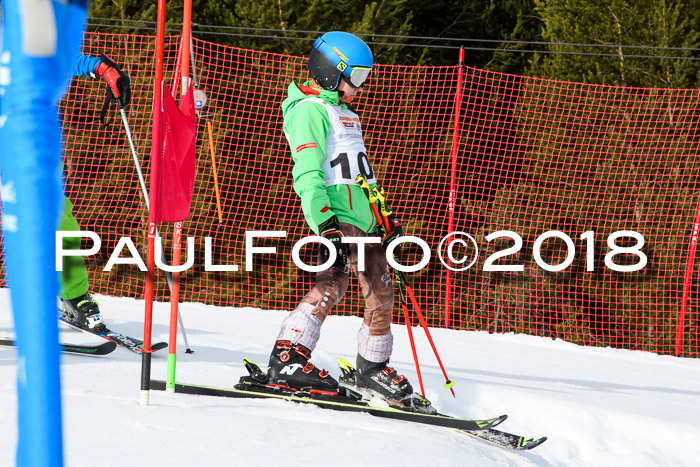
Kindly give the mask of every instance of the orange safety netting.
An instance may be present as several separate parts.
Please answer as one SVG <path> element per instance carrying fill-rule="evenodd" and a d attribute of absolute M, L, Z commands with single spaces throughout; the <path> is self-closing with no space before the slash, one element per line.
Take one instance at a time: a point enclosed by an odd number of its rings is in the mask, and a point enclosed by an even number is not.
<path fill-rule="evenodd" d="M 452 289 L 445 290 L 446 269 L 437 257 L 438 244 L 447 232 L 458 67 L 377 66 L 371 75 L 358 106 L 371 162 L 407 234 L 419 237 L 429 244 L 433 255 L 426 269 L 408 275 L 430 325 L 555 337 L 577 343 L 672 353 L 675 348 L 684 278 L 695 210 L 700 200 L 700 163 L 696 156 L 699 138 L 699 90 L 641 89 L 569 83 L 463 68 L 460 126 L 456 155 L 454 229 L 470 234 L 478 247 L 478 258 L 469 270 L 452 273 Z M 308 80 L 305 58 L 247 50 L 193 40 L 194 81 L 210 100 L 198 119 L 196 178 L 191 217 L 184 225 L 183 237 L 196 237 L 195 265 L 181 276 L 181 300 L 226 306 L 292 310 L 314 282 L 313 274 L 298 269 L 290 257 L 294 242 L 312 233 L 305 224 L 291 180 L 291 157 L 282 129 L 281 103 L 291 80 Z M 105 128 L 97 118 L 104 94 L 104 82 L 76 77 L 61 107 L 66 142 L 67 192 L 82 230 L 95 231 L 103 241 L 100 253 L 88 259 L 92 293 L 142 298 L 145 275 L 132 265 L 116 265 L 110 273 L 102 271 L 121 236 L 131 237 L 145 260 L 147 212 L 123 126 L 115 109 L 109 113 L 115 120 Z M 132 77 L 133 100 L 126 111 L 145 175 L 149 173 L 154 37 L 87 33 L 83 53 L 108 55 Z M 628 230 L 643 235 L 647 265 L 637 271 L 615 272 L 607 261 L 609 235 Z M 682 333 L 682 356 L 698 356 L 697 281 L 693 281 Z M 246 271 L 245 231 L 286 230 L 286 238 L 256 239 L 255 246 L 276 246 L 277 254 L 255 255 L 254 271 Z M 614 263 L 632 268 L 640 259 L 633 236 L 623 235 L 616 244 L 627 249 L 611 258 Z M 337 314 L 361 314 L 362 298 L 357 282 L 353 280 Z M 213 264 L 239 265 L 238 272 L 205 272 L 204 237 L 212 237 Z M 171 88 L 180 37 L 166 37 L 166 81 Z M 453 257 L 473 259 L 475 248 L 469 239 L 452 250 Z M 156 299 L 168 301 L 168 287 L 161 272 L 156 285 Z M 420 247 L 408 245 L 406 264 L 420 261 Z M 172 226 L 160 225 L 166 250 L 170 256 Z M 307 265 L 315 262 L 315 249 L 308 245 L 301 252 Z M 501 259 L 491 255 L 517 245 L 517 236 L 523 244 Z M 547 271 L 541 264 L 554 265 L 571 262 L 563 271 Z M 503 265 L 522 266 L 522 271 L 489 271 Z M 539 235 L 553 230 L 562 234 L 537 243 Z M 498 231 L 514 232 L 498 238 L 485 237 Z M 450 296 L 450 317 L 445 317 L 445 299 Z M 568 249 L 563 235 L 570 237 L 574 249 Z M 395 322 L 404 322 L 397 305 Z"/>

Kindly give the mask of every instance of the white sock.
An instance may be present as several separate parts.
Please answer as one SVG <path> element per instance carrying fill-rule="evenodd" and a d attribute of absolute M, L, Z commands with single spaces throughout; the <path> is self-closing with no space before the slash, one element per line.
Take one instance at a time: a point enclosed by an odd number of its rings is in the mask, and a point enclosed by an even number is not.
<path fill-rule="evenodd" d="M 358 332 L 358 354 L 368 361 L 377 363 L 386 361 L 390 358 L 393 347 L 393 336 L 391 331 L 384 335 L 374 336 L 370 335 L 370 328 L 363 322 Z"/>
<path fill-rule="evenodd" d="M 305 303 L 300 303 L 283 321 L 277 340 L 286 340 L 296 344 L 302 345 L 313 351 L 320 336 L 321 322 L 317 317 L 311 314 L 314 308 L 311 304 Z"/>

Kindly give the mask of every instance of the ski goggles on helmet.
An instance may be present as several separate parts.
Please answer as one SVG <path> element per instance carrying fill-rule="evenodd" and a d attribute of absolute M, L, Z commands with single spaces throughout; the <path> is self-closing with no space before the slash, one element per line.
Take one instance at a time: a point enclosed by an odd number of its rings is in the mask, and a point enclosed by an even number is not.
<path fill-rule="evenodd" d="M 322 38 L 318 38 L 313 47 L 320 52 L 340 73 L 338 79 L 342 76 L 352 87 L 359 88 L 363 86 L 372 68 L 360 66 L 352 66 L 348 64 L 348 59 L 341 51 L 325 42 Z"/>
<path fill-rule="evenodd" d="M 360 67 L 358 66 L 354 67 L 348 66 L 344 72 L 342 73 L 347 82 L 352 86 L 356 88 L 363 87 L 366 80 L 372 68 Z M 349 70 L 349 77 L 346 72 Z"/>

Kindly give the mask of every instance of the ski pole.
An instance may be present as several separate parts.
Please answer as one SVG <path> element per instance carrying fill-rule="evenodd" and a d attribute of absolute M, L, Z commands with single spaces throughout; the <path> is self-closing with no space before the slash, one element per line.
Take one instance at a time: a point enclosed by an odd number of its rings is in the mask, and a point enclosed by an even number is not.
<path fill-rule="evenodd" d="M 193 40 L 191 36 L 189 49 L 190 57 L 191 71 L 195 96 L 195 112 L 198 117 L 205 119 L 208 132 L 210 150 L 212 165 L 212 172 L 214 180 L 214 184 L 218 217 L 219 223 L 217 227 L 217 231 L 223 231 L 224 227 L 220 196 L 220 192 L 217 174 L 216 155 L 213 139 L 213 126 L 211 122 L 215 114 L 211 113 L 202 113 L 205 109 L 208 103 L 208 96 L 203 90 L 199 88 L 199 81 L 196 68 Z"/>
<path fill-rule="evenodd" d="M 407 331 L 417 374 L 421 390 L 421 394 L 425 397 L 425 392 L 417 353 L 412 331 L 412 327 L 406 299 L 402 284 L 401 282 L 398 282 L 399 295 L 406 324 Z M 355 180 L 356 183 L 359 183 L 368 200 L 377 220 L 377 225 L 380 235 L 384 236 L 388 230 L 388 222 L 385 226 L 376 205 L 377 198 L 367 181 L 366 176 L 362 175 L 358 175 Z"/>
<path fill-rule="evenodd" d="M 377 226 L 380 232 L 380 234 L 385 235 L 388 233 L 388 223 L 385 227 L 382 217 L 379 212 L 376 206 L 376 202 L 378 199 L 375 193 L 370 186 L 365 175 L 359 174 L 355 179 L 355 183 L 359 184 L 366 196 L 376 218 L 377 222 Z"/>
<path fill-rule="evenodd" d="M 408 334 L 414 361 L 422 394 L 425 398 L 425 392 L 416 349 L 412 331 L 412 325 L 409 312 L 407 307 L 407 303 L 402 281 L 397 281 L 400 299 Z"/>
<path fill-rule="evenodd" d="M 410 298 L 413 306 L 419 319 L 419 321 L 424 330 L 441 369 L 446 381 L 444 387 L 449 389 L 454 397 L 456 397 L 453 387 L 454 387 L 454 382 L 450 380 L 446 373 L 445 369 L 431 335 L 426 321 L 418 303 L 405 275 L 402 271 L 399 271 L 399 280 L 402 281 L 405 288 Z M 392 214 L 392 212 L 386 208 L 385 195 L 383 187 L 379 189 L 375 188 L 375 197 L 379 200 L 383 217 L 388 230 L 389 222 L 387 216 Z"/>
<path fill-rule="evenodd" d="M 380 203 L 380 209 L 381 213 L 384 218 L 388 231 L 388 223 L 386 218 L 393 213 L 386 205 L 385 191 L 383 187 L 377 184 L 373 190 L 376 198 Z"/>
<path fill-rule="evenodd" d="M 404 287 L 407 291 L 417 315 L 421 326 L 424 330 L 433 351 L 446 381 L 444 387 L 449 389 L 454 397 L 456 397 L 453 387 L 455 383 L 449 379 L 434 342 L 430 333 L 429 328 L 418 303 L 412 288 L 410 286 L 404 272 L 402 271 L 397 271 L 400 282 L 402 282 Z M 398 263 L 398 259 L 395 254 L 394 258 Z"/>
<path fill-rule="evenodd" d="M 444 387 L 449 389 L 454 397 L 456 397 L 455 393 L 453 389 L 455 383 L 449 379 L 430 333 L 427 323 L 421 311 L 412 289 L 409 285 L 406 277 L 403 271 L 398 271 L 397 270 L 400 282 L 402 282 L 410 298 L 417 315 L 420 323 L 424 330 L 444 376 L 446 381 Z"/>
<path fill-rule="evenodd" d="M 213 127 L 211 120 L 215 114 L 203 114 L 199 116 L 206 120 L 212 165 L 212 171 L 213 175 L 217 210 L 219 222 L 217 229 L 218 231 L 222 231 L 224 226 L 220 196 L 220 191 L 217 174 L 216 155 L 213 139 Z"/>
<path fill-rule="evenodd" d="M 421 325 L 425 332 L 429 342 L 438 362 L 446 381 L 444 387 L 449 389 L 454 397 L 456 397 L 454 390 L 454 382 L 450 380 L 447 374 L 431 335 L 426 321 L 424 317 L 413 292 L 403 271 L 397 271 L 399 282 L 408 293 Z M 383 219 L 383 223 L 386 225 L 385 232 L 388 232 L 389 224 L 388 216 L 393 213 L 386 207 L 385 192 L 382 186 L 379 188 L 371 189 L 374 196 L 368 198 L 380 202 Z M 364 176 L 358 176 L 355 181 L 362 184 L 361 186 L 365 185 L 369 189 L 369 185 Z M 371 201 L 375 215 L 379 216 L 379 211 L 376 207 L 375 203 Z M 361 177 L 365 178 L 363 183 L 357 180 Z M 394 259 L 398 261 L 398 257 L 394 254 Z M 404 301 L 405 303 L 405 296 L 401 295 Z"/>
<path fill-rule="evenodd" d="M 137 153 L 128 122 L 125 110 L 121 105 L 119 109 L 120 112 L 131 150 L 141 187 L 142 192 L 144 196 L 146 204 L 148 210 L 150 210 L 150 206 L 148 192 L 139 161 Z M 185 353 L 189 354 L 193 353 L 188 344 L 185 329 L 178 306 L 178 317 L 180 328 L 182 334 L 186 349 Z M 172 291 L 172 279 L 171 274 L 167 271 L 165 271 L 166 279 L 170 290 Z M 161 242 L 160 247 L 160 253 L 163 263 L 167 265 L 167 259 Z M 156 236 L 160 235 L 156 226 Z"/>

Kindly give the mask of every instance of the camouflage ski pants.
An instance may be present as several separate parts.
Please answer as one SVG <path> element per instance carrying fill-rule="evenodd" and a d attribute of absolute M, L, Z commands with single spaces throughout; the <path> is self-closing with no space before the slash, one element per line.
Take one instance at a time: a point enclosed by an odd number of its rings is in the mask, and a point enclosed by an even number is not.
<path fill-rule="evenodd" d="M 394 300 L 394 293 L 391 275 L 383 247 L 379 244 L 364 244 L 364 271 L 358 271 L 358 245 L 350 242 L 349 246 L 348 264 L 344 270 L 332 267 L 318 273 L 316 284 L 305 296 L 301 301 L 314 307 L 311 314 L 323 322 L 334 305 L 342 299 L 348 287 L 350 268 L 355 273 L 365 300 L 364 323 L 369 329 L 369 334 L 374 337 L 389 334 Z M 340 223 L 341 229 L 345 237 L 368 237 L 373 236 L 350 224 Z"/>

